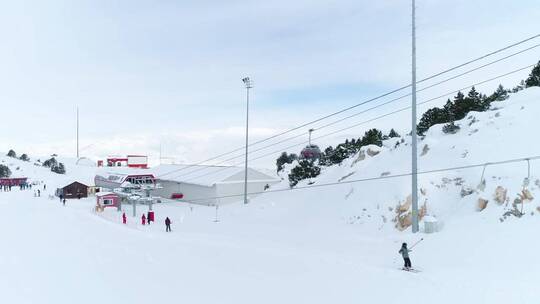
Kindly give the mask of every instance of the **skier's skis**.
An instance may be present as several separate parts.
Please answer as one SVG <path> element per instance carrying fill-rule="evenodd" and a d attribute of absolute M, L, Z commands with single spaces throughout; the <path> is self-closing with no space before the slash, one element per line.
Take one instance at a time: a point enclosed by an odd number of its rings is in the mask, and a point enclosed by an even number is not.
<path fill-rule="evenodd" d="M 417 273 L 422 272 L 420 270 L 411 268 L 407 269 L 408 268 L 398 268 L 401 270 L 414 273 Z"/>

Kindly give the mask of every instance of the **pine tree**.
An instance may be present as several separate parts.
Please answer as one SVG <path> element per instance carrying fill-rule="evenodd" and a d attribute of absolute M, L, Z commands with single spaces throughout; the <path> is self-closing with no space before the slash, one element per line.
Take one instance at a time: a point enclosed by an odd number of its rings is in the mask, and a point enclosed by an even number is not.
<path fill-rule="evenodd" d="M 28 161 L 30 160 L 27 154 L 26 155 L 25 153 L 21 155 L 19 159 L 23 161 Z"/>
<path fill-rule="evenodd" d="M 0 164 L 0 178 L 10 177 L 9 176 L 11 175 L 11 171 L 8 166 L 2 165 Z"/>
<path fill-rule="evenodd" d="M 297 155 L 295 154 L 287 154 L 287 152 L 282 152 L 282 153 L 278 159 L 276 160 L 277 172 L 279 172 L 284 169 L 284 164 L 289 164 L 298 159 Z"/>
<path fill-rule="evenodd" d="M 530 76 L 526 79 L 525 84 L 526 87 L 540 86 L 540 60 L 539 62 L 533 69 L 529 75 Z"/>
<path fill-rule="evenodd" d="M 313 178 L 319 175 L 321 170 L 320 167 L 316 166 L 313 161 L 305 160 L 301 160 L 297 166 L 292 169 L 289 175 L 289 184 L 291 188 L 297 185 L 299 181 L 306 179 Z"/>
<path fill-rule="evenodd" d="M 333 148 L 332 146 L 328 146 L 321 154 L 321 156 L 319 160 L 319 164 L 323 166 L 330 166 L 332 165 L 331 158 L 334 152 Z"/>
<path fill-rule="evenodd" d="M 58 165 L 58 164 L 57 160 L 53 157 L 43 162 L 42 166 L 50 168 L 52 168 Z"/>
<path fill-rule="evenodd" d="M 382 146 L 382 137 L 383 139 L 382 132 L 379 130 L 374 128 L 367 131 L 365 133 L 362 139 L 361 140 L 361 144 L 362 146 L 373 145 Z"/>
<path fill-rule="evenodd" d="M 57 163 L 59 164 L 52 167 L 51 166 L 51 171 L 56 173 L 59 174 L 65 174 L 66 172 L 65 167 L 63 163 Z"/>
<path fill-rule="evenodd" d="M 390 138 L 400 137 L 400 135 L 392 128 L 389 133 L 388 136 Z"/>
<path fill-rule="evenodd" d="M 16 152 L 14 150 L 10 149 L 7 154 L 8 157 L 16 158 L 17 156 L 16 157 Z"/>

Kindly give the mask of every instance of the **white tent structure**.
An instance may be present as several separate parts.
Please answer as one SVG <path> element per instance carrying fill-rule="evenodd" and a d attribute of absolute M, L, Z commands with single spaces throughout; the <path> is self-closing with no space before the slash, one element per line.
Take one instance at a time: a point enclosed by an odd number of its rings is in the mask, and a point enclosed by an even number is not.
<path fill-rule="evenodd" d="M 244 167 L 222 166 L 212 166 L 168 165 L 161 165 L 150 169 L 157 179 L 162 188 L 153 191 L 152 195 L 156 196 L 160 196 L 167 199 L 175 198 L 180 200 L 198 204 L 211 205 L 217 205 L 243 201 L 244 181 Z M 261 192 L 270 186 L 280 181 L 278 177 L 252 168 L 248 168 L 248 193 Z"/>

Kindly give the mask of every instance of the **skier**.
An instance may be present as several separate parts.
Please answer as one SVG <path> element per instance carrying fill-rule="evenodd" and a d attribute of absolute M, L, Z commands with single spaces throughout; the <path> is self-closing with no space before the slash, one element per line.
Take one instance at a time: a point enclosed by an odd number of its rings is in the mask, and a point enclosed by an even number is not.
<path fill-rule="evenodd" d="M 59 197 L 59 198 L 62 203 L 63 198 L 63 194 L 60 194 Z"/>
<path fill-rule="evenodd" d="M 123 224 L 127 224 L 127 218 L 125 212 L 124 212 L 122 216 L 122 220 Z"/>
<path fill-rule="evenodd" d="M 63 205 L 64 207 L 66 203 L 66 199 L 64 197 L 62 200 Z"/>
<path fill-rule="evenodd" d="M 409 252 L 413 251 L 407 248 L 407 243 L 403 243 L 401 248 L 399 251 L 399 252 L 402 256 L 404 260 L 404 270 L 410 270 L 412 267 L 411 262 L 409 256 Z"/>
<path fill-rule="evenodd" d="M 146 223 L 146 217 L 144 213 L 141 218 L 142 225 L 144 226 Z"/>
<path fill-rule="evenodd" d="M 44 190 L 46 190 L 46 184 L 44 184 L 43 189 Z"/>
<path fill-rule="evenodd" d="M 40 193 L 41 193 L 39 189 L 37 191 L 37 196 L 40 197 Z"/>
<path fill-rule="evenodd" d="M 166 228 L 166 232 L 171 232 L 171 221 L 167 216 L 165 220 Z"/>
<path fill-rule="evenodd" d="M 147 214 L 147 224 L 150 225 L 151 219 L 150 214 L 150 210 Z"/>

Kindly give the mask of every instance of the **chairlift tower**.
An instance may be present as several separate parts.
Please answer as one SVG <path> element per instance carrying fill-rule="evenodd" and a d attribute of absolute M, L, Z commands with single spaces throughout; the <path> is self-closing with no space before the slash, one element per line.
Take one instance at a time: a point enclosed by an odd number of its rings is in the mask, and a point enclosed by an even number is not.
<path fill-rule="evenodd" d="M 417 172 L 417 136 L 416 123 L 417 119 L 416 106 L 416 38 L 415 17 L 416 13 L 415 0 L 412 0 L 412 80 L 411 84 L 412 88 L 412 100 L 411 113 L 412 115 L 411 119 L 412 125 L 411 137 L 412 143 L 412 182 L 411 180 L 412 188 L 412 192 L 411 196 L 412 200 L 412 232 L 416 234 L 419 230 L 418 205 Z"/>
<path fill-rule="evenodd" d="M 248 156 L 249 122 L 249 92 L 253 85 L 252 80 L 248 77 L 246 77 L 242 79 L 246 89 L 246 122 L 245 145 L 245 163 L 244 186 L 244 204 L 248 204 L 247 192 L 248 188 Z"/>

